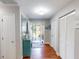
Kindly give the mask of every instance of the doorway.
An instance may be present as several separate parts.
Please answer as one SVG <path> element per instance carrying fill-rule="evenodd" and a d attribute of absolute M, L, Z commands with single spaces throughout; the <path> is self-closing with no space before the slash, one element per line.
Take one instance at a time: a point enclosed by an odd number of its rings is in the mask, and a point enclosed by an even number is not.
<path fill-rule="evenodd" d="M 30 36 L 32 43 L 32 47 L 34 48 L 37 47 L 35 48 L 39 47 L 38 48 L 43 46 L 44 40 L 44 24 L 39 23 L 41 24 L 31 23 L 30 26 L 31 26 L 30 29 Z"/>

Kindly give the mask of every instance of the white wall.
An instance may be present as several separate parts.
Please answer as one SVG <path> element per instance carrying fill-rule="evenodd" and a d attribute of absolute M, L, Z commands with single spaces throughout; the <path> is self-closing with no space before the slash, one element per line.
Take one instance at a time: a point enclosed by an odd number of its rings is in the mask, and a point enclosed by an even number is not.
<path fill-rule="evenodd" d="M 77 13 L 74 16 L 71 16 L 71 17 L 66 17 L 67 20 L 70 20 L 70 19 L 74 20 L 76 22 L 75 27 L 79 27 L 79 24 L 78 23 L 79 23 L 78 19 L 79 20 L 79 0 L 75 0 L 69 4 L 67 4 L 68 5 L 61 9 L 54 17 L 54 18 L 52 18 L 51 23 L 52 24 L 52 28 L 54 28 L 55 29 L 54 27 L 55 25 L 54 25 L 54 22 L 56 22 L 56 20 L 61 20 L 59 19 L 60 16 L 64 15 L 64 14 L 68 13 L 69 11 L 72 11 L 74 8 L 76 11 L 75 12 Z M 79 48 L 77 42 L 78 39 L 75 39 L 73 40 L 71 39 L 69 40 L 69 42 L 68 42 L 68 46 L 67 46 L 66 51 L 67 51 L 67 54 L 66 54 L 66 59 L 79 59 L 79 58 L 77 54 L 79 54 L 79 52 L 77 51 L 77 48 Z M 53 41 L 52 36 L 51 36 L 51 42 L 52 44 L 51 45 L 54 46 L 55 50 L 58 50 L 58 48 L 55 48 L 57 46 L 58 43 L 56 43 L 59 40 L 55 39 Z M 51 29 L 52 30 L 51 35 L 53 34 L 54 31 L 53 31 L 53 29 Z M 73 23 L 73 21 L 70 22 Z M 56 34 L 54 34 L 54 37 Z M 58 36 L 59 37 L 60 35 Z M 64 20 L 64 19 L 63 20 Z M 54 21 L 55 20 L 55 21 Z M 62 25 L 63 25 L 63 24 Z M 68 26 L 67 26 L 68 27 Z M 68 30 L 68 29 L 67 29 Z M 56 31 L 56 30 L 55 30 Z M 71 31 L 72 31 L 72 30 Z M 68 33 L 69 34 L 69 33 Z M 77 33 L 78 34 L 78 33 Z M 69 38 L 68 38 L 69 39 Z M 69 43 L 70 42 L 70 43 Z M 60 45 L 60 44 L 59 44 Z M 63 44 L 62 45 L 63 45 Z M 61 47 L 62 48 L 62 47 Z"/>
<path fill-rule="evenodd" d="M 49 30 L 45 30 L 45 42 L 44 40 L 45 44 L 50 44 L 50 42 L 51 34 L 50 36 L 51 31 Z"/>
<path fill-rule="evenodd" d="M 45 29 L 45 42 L 44 40 L 45 44 L 50 44 L 51 36 L 51 29 Z M 50 20 L 46 20 L 48 21 L 45 21 L 45 27 L 49 27 L 50 23 Z"/>
<path fill-rule="evenodd" d="M 28 18 L 29 17 L 24 17 L 22 14 L 21 19 L 21 34 L 22 36 L 20 37 L 25 38 L 25 36 L 28 37 L 28 34 L 26 34 L 27 28 L 27 23 L 29 23 Z"/>
<path fill-rule="evenodd" d="M 20 14 L 19 7 L 15 5 L 11 5 L 7 4 L 7 6 L 5 3 L 4 5 L 0 5 L 0 15 L 15 14 L 15 26 L 16 24 L 15 28 L 16 27 L 15 29 L 16 33 L 15 31 L 16 41 L 16 59 L 21 59 L 21 54 L 22 54 L 21 50 L 20 41 Z"/>
<path fill-rule="evenodd" d="M 55 48 L 54 49 L 58 52 L 58 20 L 54 20 L 56 21 L 52 21 L 51 26 L 51 46 Z"/>

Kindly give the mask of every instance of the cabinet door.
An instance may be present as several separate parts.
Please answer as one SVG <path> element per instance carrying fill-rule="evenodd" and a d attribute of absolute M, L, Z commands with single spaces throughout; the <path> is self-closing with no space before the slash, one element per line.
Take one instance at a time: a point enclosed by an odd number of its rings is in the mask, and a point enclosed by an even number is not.
<path fill-rule="evenodd" d="M 3 37 L 4 41 L 3 39 L 2 44 L 3 48 L 2 46 L 2 51 L 4 59 L 16 59 L 16 53 L 15 40 L 15 15 L 13 14 L 14 15 L 10 14 L 12 15 L 7 15 L 3 16 Z M 4 45 L 4 46 L 3 47 L 3 45 Z"/>

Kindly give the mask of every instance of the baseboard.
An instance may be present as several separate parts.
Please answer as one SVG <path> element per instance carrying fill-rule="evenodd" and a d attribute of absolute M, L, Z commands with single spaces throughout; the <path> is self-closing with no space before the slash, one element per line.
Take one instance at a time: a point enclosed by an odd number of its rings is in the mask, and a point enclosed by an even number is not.
<path fill-rule="evenodd" d="M 23 59 L 23 56 L 20 58 Z"/>
<path fill-rule="evenodd" d="M 48 42 L 43 43 L 45 44 L 49 44 L 50 46 L 50 43 Z"/>
<path fill-rule="evenodd" d="M 58 56 L 59 59 L 62 59 L 60 55 L 57 51 L 55 51 L 57 56 Z M 53 49 L 53 45 L 50 44 L 50 45 Z"/>
<path fill-rule="evenodd" d="M 56 54 L 57 55 L 59 59 L 62 59 L 59 53 L 57 51 Z"/>
<path fill-rule="evenodd" d="M 61 56 L 60 55 L 57 51 L 56 54 L 57 56 Z"/>
<path fill-rule="evenodd" d="M 52 47 L 53 47 L 52 44 L 48 44 Z"/>

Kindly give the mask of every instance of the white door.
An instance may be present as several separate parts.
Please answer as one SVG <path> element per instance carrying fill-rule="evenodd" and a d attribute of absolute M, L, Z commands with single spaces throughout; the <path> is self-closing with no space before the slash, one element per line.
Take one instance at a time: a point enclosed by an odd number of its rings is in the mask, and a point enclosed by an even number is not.
<path fill-rule="evenodd" d="M 2 45 L 1 50 L 2 54 L 1 52 L 2 58 L 3 59 L 16 59 L 16 53 L 15 40 L 15 16 L 13 15 L 5 15 L 7 16 L 3 16 L 3 24 L 2 22 L 3 31 L 2 35 L 3 39 L 1 43 Z"/>
<path fill-rule="evenodd" d="M 74 59 L 74 48 L 75 36 L 75 29 L 76 25 L 75 27 L 76 23 L 75 20 L 76 22 L 75 17 L 75 15 L 71 15 L 66 17 L 67 22 L 66 23 L 67 27 L 67 31 L 66 34 L 67 32 L 66 38 L 67 36 L 66 41 L 66 59 Z"/>
<path fill-rule="evenodd" d="M 75 31 L 75 42 L 74 47 L 75 45 L 75 48 L 74 52 L 75 50 L 74 55 L 74 59 L 79 59 L 79 15 L 77 15 L 76 18 L 75 24 L 76 22 Z"/>
<path fill-rule="evenodd" d="M 75 51 L 74 49 L 75 53 L 74 52 L 75 57 L 73 58 L 78 59 L 79 59 L 79 28 L 76 28 L 75 31 Z"/>
<path fill-rule="evenodd" d="M 0 16 L 0 59 L 1 59 L 1 46 L 2 34 L 2 18 Z"/>
<path fill-rule="evenodd" d="M 61 19 L 60 20 L 60 54 L 62 58 L 63 59 L 74 59 L 74 54 L 75 56 L 74 52 L 75 50 L 74 51 L 75 47 L 74 49 L 75 37 L 75 32 L 76 24 L 79 23 L 79 21 L 77 21 L 76 17 L 77 19 L 76 14 L 73 15 L 70 15 L 65 17 Z"/>
<path fill-rule="evenodd" d="M 60 20 L 60 26 L 59 31 L 60 29 L 59 33 L 60 31 L 59 36 L 60 34 L 60 50 L 59 48 L 60 52 L 59 50 L 60 54 L 60 55 L 62 59 L 66 59 L 66 18 L 65 17 L 61 19 Z"/>

